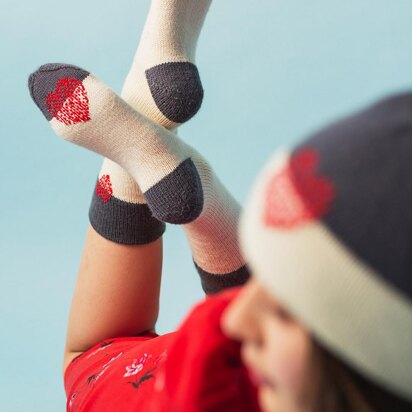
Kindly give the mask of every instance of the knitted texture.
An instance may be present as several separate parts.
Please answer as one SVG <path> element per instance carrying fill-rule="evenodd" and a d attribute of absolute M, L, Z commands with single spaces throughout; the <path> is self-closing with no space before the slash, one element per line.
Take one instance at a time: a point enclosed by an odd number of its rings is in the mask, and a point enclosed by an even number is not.
<path fill-rule="evenodd" d="M 197 67 L 193 64 L 189 62 L 174 62 L 170 63 L 165 63 L 146 70 L 146 78 L 154 101 L 157 107 L 165 117 L 175 123 L 184 123 L 194 116 L 200 108 L 203 98 L 203 90 Z"/>
<path fill-rule="evenodd" d="M 81 87 L 87 97 L 88 105 L 84 107 L 84 100 L 79 101 L 77 89 L 65 101 L 58 113 L 50 120 L 50 124 L 57 134 L 65 139 L 109 158 L 129 172 L 142 190 L 154 217 L 175 224 L 182 224 L 188 238 L 196 264 L 205 272 L 216 275 L 226 275 L 244 269 L 244 262 L 239 250 L 237 239 L 237 228 L 240 211 L 239 205 L 217 178 L 209 164 L 201 155 L 171 132 L 152 122 L 145 116 L 134 110 L 123 100 L 90 74 L 81 83 Z M 41 69 L 33 75 L 32 89 L 40 92 L 32 94 L 35 100 L 47 98 L 49 94 L 42 89 L 43 82 L 49 88 L 48 72 Z M 89 113 L 89 120 L 76 118 L 79 107 Z M 244 275 L 238 278 L 232 276 L 233 286 L 244 282 Z M 102 192 L 110 186 L 106 178 L 101 180 Z M 58 119 L 63 115 L 73 123 L 69 125 Z M 54 79 L 56 85 L 62 79 Z M 221 282 L 226 288 L 228 283 Z M 84 70 L 78 69 L 83 74 Z"/>
<path fill-rule="evenodd" d="M 401 396 L 412 399 L 412 287 L 410 252 L 412 248 L 412 214 L 411 210 L 412 186 L 409 155 L 412 151 L 412 94 L 402 94 L 385 99 L 318 132 L 289 152 L 279 152 L 274 155 L 257 180 L 241 221 L 241 241 L 244 254 L 252 271 L 267 289 L 291 311 L 325 346 L 367 377 Z"/>
<path fill-rule="evenodd" d="M 134 62 L 122 89 L 122 96 L 132 107 L 153 120 L 169 128 L 174 128 L 190 119 L 199 110 L 203 97 L 203 90 L 197 68 L 189 59 L 193 59 L 198 36 L 208 9 L 209 1 L 191 2 L 155 0 L 152 3 Z M 154 218 L 139 187 L 126 171 L 108 159 L 104 159 L 89 210 L 90 223 L 97 232 L 107 239 L 124 244 L 136 244 L 147 243 L 156 239 L 162 235 L 166 225 Z M 101 181 L 111 185 L 112 193 L 107 192 L 101 188 Z M 181 40 L 182 33 L 186 33 L 184 47 Z M 180 56 L 181 61 L 175 62 L 176 56 Z M 152 60 L 156 54 L 156 61 Z"/>
<path fill-rule="evenodd" d="M 153 241 L 162 235 L 165 229 L 165 224 L 154 218 L 137 183 L 120 167 L 109 160 L 105 159 L 97 182 L 94 191 L 89 211 L 89 219 L 92 226 L 100 235 L 114 242 L 126 244 L 141 244 Z M 49 121 L 54 118 L 67 126 L 90 121 L 89 102 L 88 97 L 82 81 L 90 74 L 86 71 L 67 64 L 46 64 L 29 77 L 29 87 L 31 95 L 42 112 Z M 39 77 L 46 81 L 37 81 Z"/>
<path fill-rule="evenodd" d="M 211 0 L 152 0 L 150 8 L 135 56 L 134 60 L 125 82 L 121 95 L 131 106 L 157 123 L 169 129 L 174 128 L 194 116 L 200 108 L 203 97 L 203 90 L 197 67 L 194 63 L 197 43 Z"/>
<path fill-rule="evenodd" d="M 125 170 L 109 159 L 105 158 L 102 165 L 92 198 L 89 210 L 89 219 L 90 223 L 96 232 L 107 239 L 117 243 L 133 245 L 150 243 L 160 237 L 164 232 L 166 227 L 165 223 L 154 218 L 138 185 L 133 179 Z"/>
<path fill-rule="evenodd" d="M 250 276 L 249 271 L 245 265 L 238 269 L 230 273 L 224 274 L 225 275 L 208 273 L 200 267 L 195 262 L 195 266 L 200 276 L 203 289 L 208 295 L 213 295 L 218 293 L 222 291 L 233 287 L 243 285 L 249 280 Z"/>

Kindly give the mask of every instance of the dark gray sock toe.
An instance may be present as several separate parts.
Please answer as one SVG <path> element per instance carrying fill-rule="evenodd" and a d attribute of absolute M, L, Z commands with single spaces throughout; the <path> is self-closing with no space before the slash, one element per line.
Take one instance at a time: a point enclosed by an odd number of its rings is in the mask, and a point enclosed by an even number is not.
<path fill-rule="evenodd" d="M 72 78 L 83 81 L 90 73 L 76 66 L 67 64 L 56 63 L 44 64 L 36 71 L 29 76 L 28 85 L 32 99 L 33 99 L 46 118 L 50 121 L 53 117 L 53 116 L 48 107 L 46 101 L 46 97 L 51 93 L 55 92 L 56 86 L 59 80 L 63 78 Z"/>
<path fill-rule="evenodd" d="M 203 90 L 197 67 L 193 63 L 187 62 L 170 62 L 161 64 L 146 70 L 146 76 L 152 96 L 157 106 L 164 116 L 176 123 L 184 123 L 196 114 L 200 107 L 203 99 Z"/>
<path fill-rule="evenodd" d="M 196 219 L 202 211 L 204 198 L 202 186 L 199 174 L 192 160 L 189 158 L 184 161 L 172 172 L 157 183 L 144 193 L 147 202 L 154 216 L 161 221 L 174 224 L 181 224 L 188 223 Z"/>

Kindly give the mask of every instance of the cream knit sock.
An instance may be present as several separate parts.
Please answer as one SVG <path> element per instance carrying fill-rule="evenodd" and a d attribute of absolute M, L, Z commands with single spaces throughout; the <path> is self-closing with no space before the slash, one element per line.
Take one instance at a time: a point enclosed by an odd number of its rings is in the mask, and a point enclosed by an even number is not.
<path fill-rule="evenodd" d="M 165 223 L 160 221 L 153 216 L 138 185 L 134 180 L 125 170 L 109 159 L 105 158 L 103 162 L 93 194 L 89 210 L 89 221 L 94 230 L 107 239 L 117 243 L 133 245 L 150 243 L 160 237 L 165 231 Z"/>
<path fill-rule="evenodd" d="M 178 124 L 189 120 L 199 109 L 202 101 L 203 91 L 198 72 L 194 62 L 196 43 L 211 0 L 153 0 L 133 63 L 122 90 L 122 98 L 135 109 L 152 120 L 168 128 L 176 128 Z M 117 243 L 134 244 L 147 243 L 156 239 L 164 233 L 165 224 L 156 220 L 147 207 L 145 199 L 136 182 L 117 164 L 106 158 L 101 168 L 89 211 L 89 220 L 94 229 L 104 237 Z"/>
<path fill-rule="evenodd" d="M 212 0 L 152 0 L 150 9 L 135 57 L 122 91 L 122 97 L 134 108 L 154 121 L 169 129 L 187 121 L 199 110 L 203 97 L 203 91 L 198 71 L 194 63 L 196 47 L 201 28 Z"/>
<path fill-rule="evenodd" d="M 248 276 L 237 242 L 237 225 L 239 214 L 239 206 L 220 182 L 205 159 L 171 132 L 156 124 L 132 108 L 111 90 L 86 71 L 74 66 L 53 64 L 43 66 L 31 76 L 29 82 L 32 96 L 57 134 L 65 139 L 109 158 L 127 170 L 143 191 L 149 207 L 155 217 L 161 221 L 184 225 L 197 266 L 204 272 L 203 283 L 207 293 L 212 293 L 230 285 L 232 280 L 236 284 L 243 283 Z M 214 278 L 220 274 L 221 286 L 212 281 L 209 288 L 208 277 Z"/>

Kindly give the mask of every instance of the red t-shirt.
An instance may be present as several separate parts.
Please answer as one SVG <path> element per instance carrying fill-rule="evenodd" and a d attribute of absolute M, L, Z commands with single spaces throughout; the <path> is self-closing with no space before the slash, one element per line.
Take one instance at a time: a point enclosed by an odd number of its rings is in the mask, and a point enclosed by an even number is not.
<path fill-rule="evenodd" d="M 236 288 L 207 299 L 195 306 L 178 331 L 160 336 L 151 333 L 136 337 L 127 337 L 108 339 L 96 345 L 72 361 L 66 370 L 64 379 L 68 412 L 118 412 L 139 411 L 162 412 L 231 412 L 250 412 L 259 411 L 257 404 L 256 389 L 251 382 L 247 372 L 240 359 L 240 344 L 224 336 L 220 329 L 220 318 L 226 306 L 236 295 L 240 288 Z"/>

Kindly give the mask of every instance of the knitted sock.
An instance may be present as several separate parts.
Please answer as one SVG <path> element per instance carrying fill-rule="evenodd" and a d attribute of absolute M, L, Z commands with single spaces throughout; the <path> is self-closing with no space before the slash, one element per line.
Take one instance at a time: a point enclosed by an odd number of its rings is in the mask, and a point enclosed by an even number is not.
<path fill-rule="evenodd" d="M 198 72 L 193 63 L 197 40 L 211 0 L 184 1 L 180 0 L 153 0 L 141 39 L 130 71 L 123 86 L 122 93 L 123 99 L 136 110 L 158 123 L 171 128 L 190 119 L 200 108 L 203 95 L 203 91 Z M 120 166 L 108 159 L 104 159 L 96 185 L 89 211 L 89 220 L 94 229 L 104 237 L 117 243 L 130 244 L 139 244 L 151 242 L 161 236 L 165 229 L 165 224 L 154 218 L 137 183 Z"/>
<path fill-rule="evenodd" d="M 63 138 L 109 158 L 123 167 L 138 183 L 154 216 L 161 221 L 184 225 L 206 293 L 213 293 L 229 286 L 243 283 L 249 278 L 237 242 L 237 225 L 239 214 L 239 206 L 215 175 L 210 166 L 201 155 L 171 132 L 156 124 L 132 108 L 111 90 L 86 71 L 74 66 L 62 65 L 46 65 L 30 76 L 29 83 L 32 97 L 57 134 Z"/>
<path fill-rule="evenodd" d="M 89 210 L 89 220 L 91 225 L 97 233 L 109 240 L 117 243 L 133 245 L 150 243 L 160 237 L 165 232 L 165 223 L 160 221 L 153 216 L 138 185 L 128 173 L 114 162 L 109 159 L 105 158 L 102 165 L 92 198 Z"/>
<path fill-rule="evenodd" d="M 212 0 L 152 0 L 149 12 L 135 57 L 122 91 L 122 97 L 134 108 L 154 121 L 169 129 L 187 121 L 196 114 L 200 107 L 203 97 L 203 91 L 197 68 L 194 64 L 197 41 L 210 4 Z"/>

